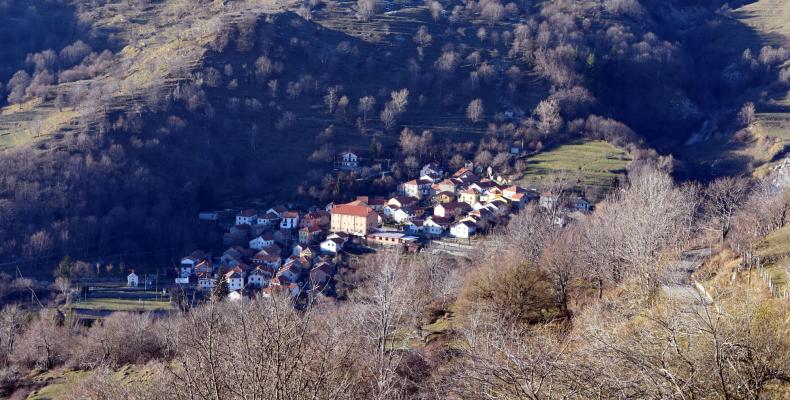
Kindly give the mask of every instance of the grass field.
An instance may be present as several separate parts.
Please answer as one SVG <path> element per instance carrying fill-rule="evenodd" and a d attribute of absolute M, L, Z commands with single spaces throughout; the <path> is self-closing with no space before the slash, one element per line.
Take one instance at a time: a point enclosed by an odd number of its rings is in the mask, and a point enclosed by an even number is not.
<path fill-rule="evenodd" d="M 604 141 L 593 141 L 581 140 L 548 149 L 527 159 L 528 166 L 526 171 L 517 181 L 522 184 L 536 184 L 550 176 L 564 174 L 570 179 L 578 176 L 579 182 L 577 186 L 609 187 L 616 177 L 622 181 L 629 160 L 623 150 L 619 149 Z"/>
<path fill-rule="evenodd" d="M 172 308 L 171 303 L 168 301 L 123 299 L 101 298 L 91 298 L 83 302 L 75 303 L 71 306 L 76 309 L 85 309 L 99 311 L 147 311 L 168 310 Z"/>
<path fill-rule="evenodd" d="M 70 307 L 75 310 L 85 310 L 105 312 L 130 311 L 130 312 L 143 311 L 163 311 L 173 309 L 168 297 L 163 298 L 160 292 L 139 290 L 132 290 L 121 287 L 111 287 L 93 288 L 88 295 L 87 299 L 74 301 Z"/>

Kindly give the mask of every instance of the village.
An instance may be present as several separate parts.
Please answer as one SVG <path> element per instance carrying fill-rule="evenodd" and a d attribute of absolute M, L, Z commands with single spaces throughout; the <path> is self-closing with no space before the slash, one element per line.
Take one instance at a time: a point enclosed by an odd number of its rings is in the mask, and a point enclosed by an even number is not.
<path fill-rule="evenodd" d="M 295 298 L 304 295 L 326 295 L 336 273 L 345 266 L 349 255 L 369 253 L 382 249 L 415 253 L 429 251 L 459 255 L 473 248 L 477 236 L 486 234 L 495 226 L 504 224 L 532 201 L 544 209 L 561 211 L 551 214 L 554 223 L 563 224 L 572 213 L 585 213 L 591 211 L 591 204 L 582 197 L 563 198 L 561 205 L 559 194 L 514 185 L 505 178 L 493 175 L 493 171 L 477 169 L 470 163 L 454 172 L 449 172 L 439 163 L 433 162 L 423 166 L 417 178 L 398 184 L 397 192 L 388 197 L 357 196 L 355 200 L 345 204 L 330 203 L 322 207 L 313 206 L 306 209 L 297 209 L 279 205 L 264 209 L 249 208 L 238 211 L 231 220 L 223 237 L 224 252 L 218 257 L 199 249 L 182 258 L 174 283 L 183 288 L 209 294 L 223 281 L 227 284 L 228 300 L 233 301 L 258 297 L 269 298 L 275 292 L 284 292 Z M 357 171 L 360 167 L 359 157 L 350 151 L 338 155 L 335 166 L 338 171 Z M 203 222 L 218 222 L 220 212 L 203 212 L 198 216 Z M 141 280 L 133 271 L 128 277 L 128 286 L 137 287 Z"/>

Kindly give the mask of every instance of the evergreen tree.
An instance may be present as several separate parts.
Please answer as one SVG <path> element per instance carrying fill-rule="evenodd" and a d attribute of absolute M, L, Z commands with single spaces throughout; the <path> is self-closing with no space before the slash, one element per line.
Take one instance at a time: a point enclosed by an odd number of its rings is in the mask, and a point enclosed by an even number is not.
<path fill-rule="evenodd" d="M 224 275 L 219 274 L 216 279 L 215 286 L 212 295 L 215 300 L 220 301 L 224 300 L 228 296 L 230 292 L 229 286 L 227 281 Z"/>

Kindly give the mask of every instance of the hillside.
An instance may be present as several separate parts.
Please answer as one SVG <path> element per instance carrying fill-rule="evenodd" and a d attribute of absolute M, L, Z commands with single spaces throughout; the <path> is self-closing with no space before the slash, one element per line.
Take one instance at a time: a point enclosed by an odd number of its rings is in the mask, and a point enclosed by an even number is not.
<path fill-rule="evenodd" d="M 257 202 L 296 202 L 308 205 L 351 198 L 355 193 L 390 194 L 398 180 L 415 175 L 423 163 L 436 160 L 455 168 L 469 161 L 525 182 L 541 184 L 543 175 L 583 172 L 580 190 L 593 187 L 596 197 L 625 172 L 625 162 L 660 163 L 685 178 L 701 178 L 753 170 L 782 150 L 770 139 L 743 137 L 737 112 L 747 101 L 758 101 L 758 120 L 749 129 L 761 129 L 764 103 L 757 100 L 760 91 L 778 81 L 783 54 L 762 58 L 753 28 L 721 10 L 722 1 L 542 1 L 523 3 L 435 1 L 427 2 L 312 1 L 306 4 L 258 0 L 198 1 L 181 0 L 62 2 L 39 1 L 45 18 L 26 27 L 37 33 L 50 17 L 72 22 L 46 36 L 60 40 L 32 40 L 8 49 L 0 124 L 0 253 L 32 263 L 48 263 L 66 254 L 82 257 L 105 254 L 164 258 L 215 238 L 193 225 L 198 210 L 245 206 Z M 360 152 L 365 167 L 360 175 L 336 174 L 332 169 L 332 158 L 344 149 Z M 575 142 L 608 141 L 613 149 L 597 146 L 575 160 Z M 24 14 L 15 2 L 5 18 L 18 21 Z M 741 59 L 746 47 L 755 55 L 747 63 Z M 725 31 L 744 40 L 726 42 Z"/>

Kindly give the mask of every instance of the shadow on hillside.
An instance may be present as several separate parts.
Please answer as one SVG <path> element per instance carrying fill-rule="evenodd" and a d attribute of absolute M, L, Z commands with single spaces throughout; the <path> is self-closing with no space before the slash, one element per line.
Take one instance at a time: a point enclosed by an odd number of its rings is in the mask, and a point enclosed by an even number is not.
<path fill-rule="evenodd" d="M 758 112 L 783 113 L 790 113 L 790 107 L 779 103 L 787 97 L 787 90 L 776 88 L 776 70 L 763 73 L 738 90 L 729 91 L 723 90 L 711 95 L 712 102 L 708 105 L 705 123 L 716 125 L 705 140 L 699 141 L 692 145 L 684 144 L 672 150 L 676 157 L 680 158 L 682 162 L 677 174 L 680 178 L 707 180 L 722 176 L 750 172 L 760 161 L 746 154 L 755 151 L 753 140 L 736 135 L 740 127 L 731 125 L 742 104 L 750 101 L 756 103 Z M 703 60 L 698 75 L 709 69 L 716 72 L 713 77 L 721 77 L 730 62 L 737 62 L 746 49 L 750 50 L 755 59 L 759 54 L 762 47 L 787 42 L 788 38 L 773 32 L 761 32 L 745 23 L 743 19 L 757 16 L 754 12 L 744 10 L 740 7 L 757 2 L 749 0 L 741 2 L 737 6 L 716 30 L 717 34 L 700 38 L 709 42 L 708 48 L 713 49 L 714 53 L 702 53 L 697 57 Z M 718 60 L 731 60 L 725 64 Z M 694 132 L 699 133 L 702 129 Z"/>

